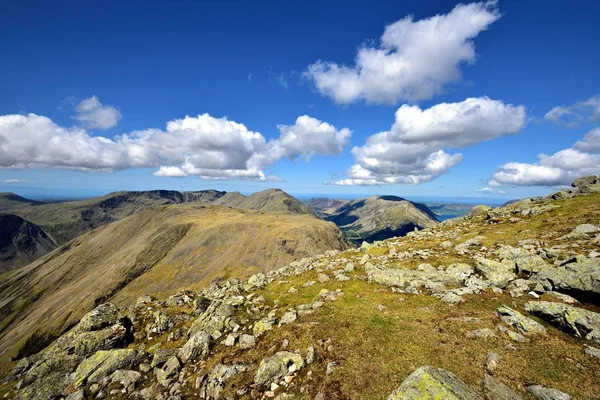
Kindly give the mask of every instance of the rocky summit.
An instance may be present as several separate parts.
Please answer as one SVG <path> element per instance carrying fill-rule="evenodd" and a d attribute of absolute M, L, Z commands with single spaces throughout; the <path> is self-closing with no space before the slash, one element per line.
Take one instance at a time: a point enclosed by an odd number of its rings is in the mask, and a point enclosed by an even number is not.
<path fill-rule="evenodd" d="M 1 395 L 8 399 L 150 399 L 154 400 L 205 399 L 499 399 L 599 399 L 600 393 L 600 194 L 597 177 L 578 179 L 572 188 L 542 198 L 526 199 L 499 208 L 477 207 L 468 215 L 398 237 L 294 261 L 282 268 L 244 278 L 216 279 L 201 290 L 185 290 L 166 295 L 143 295 L 130 305 L 118 307 L 110 297 L 82 317 L 74 326 L 39 352 L 3 361 Z M 20 316 L 3 314 L 2 325 Z"/>

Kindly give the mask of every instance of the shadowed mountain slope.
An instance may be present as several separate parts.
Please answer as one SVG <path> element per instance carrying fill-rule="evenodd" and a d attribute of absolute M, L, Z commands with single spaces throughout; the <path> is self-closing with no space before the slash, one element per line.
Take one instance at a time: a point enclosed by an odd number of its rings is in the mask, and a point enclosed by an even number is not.
<path fill-rule="evenodd" d="M 21 350 L 21 354 L 40 349 L 51 340 L 69 328 L 97 304 L 110 300 L 120 305 L 131 305 L 140 294 L 160 295 L 183 289 L 199 289 L 217 279 L 268 271 L 285 265 L 294 260 L 336 249 L 343 250 L 347 246 L 339 229 L 333 224 L 305 214 L 269 213 L 200 204 L 184 204 L 167 206 L 144 211 L 84 234 L 48 255 L 24 267 L 0 277 L 0 352 L 5 355 L 7 351 Z"/>
<path fill-rule="evenodd" d="M 21 266 L 26 265 L 53 250 L 57 247 L 53 240 L 38 226 L 16 215 L 0 213 L 0 274 Z"/>
<path fill-rule="evenodd" d="M 333 214 L 337 209 L 346 204 L 350 202 L 349 200 L 339 199 L 335 199 L 323 197 L 310 199 L 306 204 L 316 210 L 319 215 L 323 218 Z"/>

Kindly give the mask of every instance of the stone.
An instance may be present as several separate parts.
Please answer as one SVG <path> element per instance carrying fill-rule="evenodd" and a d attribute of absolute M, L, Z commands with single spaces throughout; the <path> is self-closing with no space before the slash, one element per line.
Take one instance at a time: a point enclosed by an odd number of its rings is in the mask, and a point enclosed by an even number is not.
<path fill-rule="evenodd" d="M 484 393 L 487 399 L 494 400 L 522 400 L 522 397 L 498 379 L 486 373 L 483 381 Z"/>
<path fill-rule="evenodd" d="M 441 298 L 441 300 L 447 303 L 455 305 L 460 303 L 464 301 L 464 299 L 459 295 L 452 291 L 447 291 Z"/>
<path fill-rule="evenodd" d="M 255 338 L 253 335 L 245 334 L 241 334 L 239 340 L 239 348 L 243 350 L 251 348 L 255 346 Z"/>
<path fill-rule="evenodd" d="M 506 306 L 500 306 L 496 311 L 497 314 L 503 322 L 514 327 L 518 330 L 524 335 L 528 336 L 533 335 L 546 335 L 546 330 L 542 325 L 535 321 L 531 319 L 524 316 L 518 312 Z"/>
<path fill-rule="evenodd" d="M 298 293 L 298 289 L 295 287 L 293 286 L 288 290 L 288 294 L 296 294 Z"/>
<path fill-rule="evenodd" d="M 321 273 L 319 273 L 317 278 L 319 282 L 323 283 L 329 281 L 329 279 L 328 275 Z"/>
<path fill-rule="evenodd" d="M 600 313 L 595 312 L 572 306 L 561 303 L 542 301 L 533 301 L 525 304 L 526 311 L 547 321 L 564 331 L 576 337 L 586 338 L 600 343 Z"/>
<path fill-rule="evenodd" d="M 520 343 L 525 343 L 529 341 L 526 337 L 516 332 L 509 330 L 506 331 L 506 332 L 510 340 Z"/>
<path fill-rule="evenodd" d="M 225 389 L 227 381 L 236 375 L 249 369 L 246 365 L 240 364 L 224 365 L 226 364 L 217 364 L 210 372 L 207 377 L 204 385 L 201 390 L 199 398 L 206 399 L 212 399 L 216 400 L 221 398 L 221 392 Z"/>
<path fill-rule="evenodd" d="M 190 329 L 190 334 L 193 334 L 199 331 L 203 330 L 210 333 L 217 331 L 221 332 L 234 326 L 235 322 L 233 318 L 234 310 L 232 306 L 222 301 L 213 301 L 206 309 L 193 323 Z"/>
<path fill-rule="evenodd" d="M 141 374 L 139 372 L 132 370 L 118 370 L 114 371 L 110 377 L 110 382 L 116 382 L 120 383 L 123 387 L 127 388 L 131 385 L 135 385 L 136 382 L 141 378 Z"/>
<path fill-rule="evenodd" d="M 533 395 L 536 399 L 541 400 L 570 400 L 571 398 L 569 395 L 556 389 L 549 388 L 539 385 L 533 385 L 527 387 L 527 391 Z"/>
<path fill-rule="evenodd" d="M 507 245 L 501 245 L 501 246 L 497 253 L 500 260 L 518 260 L 522 258 L 530 256 L 530 253 L 525 249 L 521 247 L 515 247 Z"/>
<path fill-rule="evenodd" d="M 478 338 L 491 338 L 496 337 L 496 336 L 495 332 L 491 329 L 487 328 L 481 328 L 483 329 L 478 329 L 470 331 L 466 333 L 466 337 L 471 339 Z"/>
<path fill-rule="evenodd" d="M 166 374 L 166 378 L 170 377 L 177 373 L 181 368 L 181 363 L 177 357 L 173 356 L 164 364 L 163 369 Z"/>
<path fill-rule="evenodd" d="M 345 265 L 344 272 L 349 273 L 354 271 L 355 267 L 353 263 L 349 262 Z"/>
<path fill-rule="evenodd" d="M 313 364 L 311 363 L 315 360 L 316 352 L 315 354 L 315 349 L 313 346 L 309 346 L 307 350 L 306 360 L 306 364 Z"/>
<path fill-rule="evenodd" d="M 418 400 L 431 399 L 460 400 L 482 400 L 484 398 L 449 371 L 428 366 L 422 366 L 409 375 L 396 390 L 389 395 L 388 400 Z"/>
<path fill-rule="evenodd" d="M 519 258 L 516 260 L 517 272 L 520 277 L 527 278 L 544 270 L 550 267 L 546 262 L 541 256 L 537 255 L 529 255 L 524 257 Z"/>
<path fill-rule="evenodd" d="M 474 273 L 474 269 L 470 265 L 462 263 L 454 263 L 449 266 L 444 272 L 444 273 L 448 278 L 449 281 L 453 281 L 459 283 L 463 283 L 467 279 Z"/>
<path fill-rule="evenodd" d="M 232 347 L 234 346 L 237 339 L 237 336 L 233 334 L 229 334 L 223 342 L 224 345 L 228 347 Z"/>
<path fill-rule="evenodd" d="M 172 349 L 162 348 L 160 348 L 155 351 L 151 364 L 150 364 L 152 368 L 157 367 L 162 367 L 166 361 L 174 355 L 176 354 L 176 350 Z"/>
<path fill-rule="evenodd" d="M 501 357 L 496 353 L 491 352 L 489 353 L 488 353 L 486 358 L 485 365 L 486 370 L 489 374 L 493 374 L 493 373 L 497 368 L 498 367 L 501 360 Z"/>
<path fill-rule="evenodd" d="M 590 346 L 586 346 L 585 353 L 586 354 L 600 360 L 600 349 Z"/>
<path fill-rule="evenodd" d="M 205 331 L 198 331 L 192 335 L 178 353 L 179 359 L 184 363 L 196 360 L 195 359 L 199 356 L 204 356 L 208 354 L 210 344 L 211 340 L 211 336 Z"/>
<path fill-rule="evenodd" d="M 337 362 L 328 362 L 326 368 L 326 374 L 329 375 L 333 374 L 337 365 Z"/>
<path fill-rule="evenodd" d="M 546 290 L 551 290 L 561 292 L 578 292 L 584 295 L 589 295 L 596 296 L 600 295 L 600 261 L 596 259 L 589 260 L 585 259 L 576 259 L 575 262 L 569 262 L 559 267 L 545 269 L 536 276 L 536 281 L 543 285 Z"/>
<path fill-rule="evenodd" d="M 85 398 L 85 394 L 83 389 L 81 389 L 79 390 L 74 392 L 65 398 L 65 400 L 84 400 Z"/>
<path fill-rule="evenodd" d="M 299 354 L 291 352 L 283 351 L 277 353 L 272 356 L 265 358 L 261 361 L 253 381 L 257 385 L 266 385 L 274 380 L 301 369 L 304 365 L 304 360 Z"/>
<path fill-rule="evenodd" d="M 280 319 L 279 326 L 280 326 L 284 324 L 289 324 L 294 322 L 297 318 L 297 312 L 294 310 L 293 310 L 286 312 Z"/>
<path fill-rule="evenodd" d="M 512 261 L 506 261 L 500 262 L 479 257 L 476 260 L 475 270 L 485 279 L 493 285 L 501 288 L 505 288 L 511 280 L 516 279 L 515 270 L 515 263 Z"/>
<path fill-rule="evenodd" d="M 600 228 L 598 226 L 591 224 L 580 224 L 582 225 L 578 225 L 575 229 L 573 229 L 572 233 L 594 234 L 595 233 L 600 232 Z"/>
<path fill-rule="evenodd" d="M 136 366 L 146 358 L 146 354 L 137 350 L 129 349 L 115 349 L 117 350 L 99 351 L 90 357 L 81 362 L 78 366 L 72 377 L 72 381 L 75 388 L 78 388 L 87 383 L 98 382 L 110 375 L 116 370 Z"/>
<path fill-rule="evenodd" d="M 266 332 L 272 330 L 273 328 L 273 324 L 274 320 L 268 318 L 258 321 L 254 324 L 253 331 L 254 336 L 259 337 Z"/>
<path fill-rule="evenodd" d="M 100 305 L 85 315 L 80 321 L 74 329 L 78 332 L 85 332 L 96 331 L 116 324 L 119 320 L 119 313 L 117 307 L 111 303 L 106 303 L 101 305 Z"/>

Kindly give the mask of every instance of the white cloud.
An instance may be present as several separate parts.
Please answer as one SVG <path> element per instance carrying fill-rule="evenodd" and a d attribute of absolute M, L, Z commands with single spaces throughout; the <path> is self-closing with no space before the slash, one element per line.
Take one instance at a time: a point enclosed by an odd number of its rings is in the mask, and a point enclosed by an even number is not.
<path fill-rule="evenodd" d="M 547 121 L 558 124 L 563 124 L 572 128 L 577 127 L 584 122 L 593 122 L 600 121 L 600 95 L 596 95 L 586 100 L 582 101 L 570 106 L 556 106 L 546 113 L 545 118 Z"/>
<path fill-rule="evenodd" d="M 464 63 L 474 63 L 476 56 L 473 40 L 478 34 L 486 29 L 501 16 L 494 1 L 466 4 L 460 4 L 447 14 L 414 21 L 413 16 L 408 16 L 387 26 L 377 46 L 367 44 L 360 47 L 353 67 L 330 62 L 319 61 L 308 66 L 305 76 L 312 80 L 321 94 L 331 97 L 338 103 L 346 104 L 362 99 L 370 103 L 385 103 L 394 104 L 401 100 L 416 101 L 431 98 L 443 91 L 445 85 L 459 81 L 461 77 L 460 66 Z"/>
<path fill-rule="evenodd" d="M 15 184 L 24 183 L 28 183 L 29 181 L 17 179 L 5 179 L 1 181 L 1 182 L 5 184 Z"/>
<path fill-rule="evenodd" d="M 441 103 L 424 110 L 416 106 L 403 105 L 396 111 L 394 123 L 390 130 L 372 135 L 363 147 L 355 147 L 351 150 L 356 162 L 347 173 L 347 178 L 332 183 L 340 185 L 418 184 L 433 180 L 461 162 L 463 158 L 462 154 L 449 154 L 443 149 L 454 148 L 463 148 L 504 135 L 517 133 L 525 126 L 526 113 L 524 107 L 505 104 L 482 96 L 481 98 L 469 98 L 462 102 L 454 103 Z"/>
<path fill-rule="evenodd" d="M 567 185 L 580 176 L 600 174 L 600 128 L 596 128 L 587 133 L 581 140 L 576 142 L 573 147 L 559 151 L 551 155 L 542 154 L 538 155 L 539 162 L 535 164 L 512 162 L 500 166 L 490 179 L 489 185 L 496 186 L 510 185 L 527 186 L 550 186 Z"/>
<path fill-rule="evenodd" d="M 309 159 L 316 154 L 340 154 L 351 132 L 346 128 L 338 131 L 331 125 L 307 116 L 299 117 L 294 126 L 281 125 L 281 138 L 267 141 L 262 134 L 248 130 L 245 125 L 223 118 L 215 118 L 207 114 L 168 121 L 166 130 L 149 129 L 116 136 L 112 139 L 92 135 L 84 129 L 79 127 L 67 128 L 59 126 L 47 117 L 30 114 L 0 116 L 0 168 L 65 168 L 109 172 L 129 168 L 144 167 L 159 168 L 153 173 L 158 176 L 180 177 L 190 175 L 195 175 L 205 179 L 239 179 L 265 181 L 279 179 L 265 174 L 263 170 L 284 157 Z"/>
<path fill-rule="evenodd" d="M 109 129 L 117 125 L 122 116 L 120 112 L 115 107 L 108 105 L 103 105 L 96 96 L 92 96 L 83 100 L 75 106 L 76 115 L 73 117 L 85 127 L 89 129 L 97 129 L 104 130 Z"/>
<path fill-rule="evenodd" d="M 499 190 L 488 187 L 483 187 L 485 188 L 478 189 L 474 190 L 479 193 L 490 194 L 499 194 L 501 195 L 506 193 L 503 190 Z"/>
<path fill-rule="evenodd" d="M 291 159 L 303 158 L 308 161 L 312 157 L 317 154 L 330 155 L 339 155 L 348 144 L 352 131 L 347 128 L 337 130 L 333 125 L 305 115 L 298 117 L 294 125 L 278 125 L 280 136 L 276 143 L 287 157 Z"/>

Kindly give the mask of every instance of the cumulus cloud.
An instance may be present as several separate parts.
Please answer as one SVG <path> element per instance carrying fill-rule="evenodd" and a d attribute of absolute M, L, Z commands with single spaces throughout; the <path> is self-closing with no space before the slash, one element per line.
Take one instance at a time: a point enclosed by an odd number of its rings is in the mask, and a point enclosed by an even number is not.
<path fill-rule="evenodd" d="M 378 45 L 367 44 L 360 47 L 355 59 L 355 66 L 346 66 L 331 62 L 318 61 L 307 68 L 305 75 L 313 81 L 319 93 L 333 98 L 336 103 L 346 104 L 362 99 L 370 103 L 383 103 L 394 104 L 401 100 L 416 101 L 431 98 L 443 91 L 445 85 L 459 81 L 461 76 L 460 67 L 463 63 L 474 63 L 476 56 L 473 39 L 501 17 L 494 1 L 466 4 L 460 4 L 447 14 L 415 21 L 413 16 L 408 16 L 391 24 L 386 27 Z"/>
<path fill-rule="evenodd" d="M 348 144 L 352 133 L 348 128 L 337 130 L 333 125 L 305 115 L 298 117 L 294 125 L 278 125 L 280 136 L 276 143 L 278 150 L 283 152 L 285 156 L 291 159 L 303 158 L 307 161 L 316 154 L 333 155 L 339 155 Z"/>
<path fill-rule="evenodd" d="M 577 127 L 584 122 L 595 122 L 600 121 L 600 95 L 596 95 L 588 99 L 574 104 L 570 106 L 556 106 L 546 113 L 544 118 L 548 121 L 553 123 L 566 125 L 568 127 Z"/>
<path fill-rule="evenodd" d="M 582 139 L 578 141 L 570 148 L 559 151 L 551 155 L 542 154 L 538 155 L 538 162 L 534 164 L 514 162 L 507 163 L 499 167 L 489 180 L 489 185 L 496 186 L 512 185 L 525 186 L 551 186 L 568 185 L 579 176 L 600 174 L 600 128 L 596 128 L 587 133 Z"/>
<path fill-rule="evenodd" d="M 251 131 L 245 125 L 223 118 L 215 118 L 207 114 L 168 121 L 166 130 L 149 129 L 116 136 L 112 139 L 91 135 L 85 128 L 76 127 L 68 128 L 59 126 L 46 117 L 33 114 L 0 116 L 0 168 L 64 168 L 110 172 L 127 168 L 146 167 L 159 168 L 153 173 L 158 176 L 179 177 L 193 175 L 206 179 L 239 179 L 263 181 L 277 179 L 266 174 L 262 171 L 284 157 L 309 159 L 316 154 L 338 154 L 346 143 L 351 132 L 346 128 L 339 131 L 331 125 L 307 116 L 299 117 L 294 126 L 280 126 L 281 138 L 267 141 L 261 133 Z"/>
<path fill-rule="evenodd" d="M 81 101 L 75 107 L 76 115 L 73 117 L 85 127 L 89 129 L 97 129 L 104 130 L 109 129 L 117 125 L 122 116 L 118 109 L 109 105 L 103 105 L 96 96 L 92 96 Z"/>
<path fill-rule="evenodd" d="M 445 149 L 466 147 L 504 135 L 517 133 L 525 126 L 526 114 L 524 107 L 511 105 L 484 97 L 479 98 L 469 98 L 462 102 L 452 103 L 441 103 L 424 110 L 417 106 L 402 105 L 396 112 L 395 121 L 390 130 L 372 135 L 363 147 L 355 147 L 351 150 L 357 162 L 346 172 L 348 177 L 331 183 L 340 185 L 418 184 L 433 180 L 461 162 L 463 158 L 462 154 L 449 154 Z"/>

